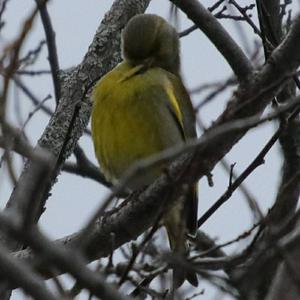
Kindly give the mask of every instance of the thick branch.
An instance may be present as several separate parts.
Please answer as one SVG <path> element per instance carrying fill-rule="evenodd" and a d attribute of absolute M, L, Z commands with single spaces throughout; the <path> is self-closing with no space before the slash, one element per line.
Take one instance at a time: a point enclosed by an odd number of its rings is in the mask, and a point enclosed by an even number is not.
<path fill-rule="evenodd" d="M 297 116 L 288 122 L 287 126 L 283 126 L 283 130 L 280 136 L 280 143 L 282 147 L 282 151 L 284 160 L 282 176 L 275 203 L 269 215 L 269 221 L 263 237 L 256 243 L 256 247 L 260 247 L 269 236 L 268 232 L 280 227 L 283 222 L 294 214 L 298 202 L 300 190 L 300 180 L 294 180 L 287 188 L 287 184 L 299 170 L 300 166 L 300 142 L 299 138 L 300 130 L 300 124 L 299 117 Z M 257 0 L 258 15 L 261 29 L 264 48 L 266 58 L 270 57 L 274 48 L 278 45 L 282 37 L 280 10 L 280 0 L 265 1 Z M 270 285 L 274 278 L 280 260 L 273 260 L 264 266 L 264 272 L 266 276 L 260 277 L 256 277 L 250 278 L 244 275 L 243 289 L 248 295 L 250 300 L 251 295 L 259 295 L 258 298 L 263 299 L 268 292 Z M 292 79 L 287 82 L 284 88 L 277 96 L 278 103 L 287 103 L 295 94 L 295 84 Z M 285 117 L 280 121 L 285 125 Z M 289 276 L 285 281 L 293 281 Z M 293 76 L 293 80 L 298 81 L 297 77 Z M 282 267 L 277 271 L 282 273 Z M 244 271 L 247 275 L 247 270 Z"/>
<path fill-rule="evenodd" d="M 228 104 L 226 109 L 206 133 L 207 134 L 212 130 L 219 126 L 224 126 L 227 122 L 248 117 L 262 112 L 276 94 L 283 88 L 284 84 L 296 70 L 300 63 L 300 44 L 296 42 L 300 39 L 300 15 L 295 20 L 294 25 L 285 40 L 276 48 L 268 61 L 260 71 L 251 76 L 248 84 L 239 87 Z M 190 177 L 200 177 L 210 172 L 216 164 L 239 140 L 248 130 L 239 130 L 234 133 L 231 132 L 227 135 L 225 135 L 214 144 L 206 145 L 198 148 L 194 156 L 193 163 L 189 172 Z"/>
<path fill-rule="evenodd" d="M 16 285 L 20 287 L 35 299 L 52 300 L 58 299 L 50 290 L 48 290 L 42 277 L 34 273 L 32 269 L 27 265 L 11 256 L 5 248 L 0 244 L 0 259 L 1 275 L 2 282 L 9 283 L 11 286 Z M 3 273 L 6 276 L 2 278 Z M 1 294 L 0 292 L 0 297 L 2 297 Z"/>
<path fill-rule="evenodd" d="M 220 52 L 228 62 L 240 82 L 245 81 L 249 77 L 253 70 L 250 62 L 241 49 L 238 45 L 221 25 L 218 21 L 199 1 L 195 0 L 184 0 L 186 1 L 171 0 L 174 4 L 187 14 L 188 17 L 201 29 Z"/>
<path fill-rule="evenodd" d="M 88 121 L 90 113 L 90 105 L 89 100 L 85 97 L 87 92 L 99 78 L 106 73 L 120 61 L 120 34 L 121 30 L 132 16 L 145 10 L 150 0 L 139 1 L 135 0 L 126 1 L 124 0 L 116 0 L 111 9 L 99 26 L 93 41 L 81 64 L 73 70 L 71 74 L 64 81 L 62 88 L 62 93 L 59 105 L 39 141 L 39 146 L 47 149 L 53 154 L 56 159 L 56 166 L 51 179 L 51 184 L 47 185 L 46 179 L 44 193 L 35 199 L 40 208 L 36 216 L 36 220 L 38 220 L 51 187 L 61 167 L 65 160 L 72 152 Z M 37 179 L 32 177 L 32 163 L 29 162 L 22 173 L 18 182 L 8 202 L 6 209 L 13 209 L 20 210 L 27 198 L 20 191 L 22 187 Z M 0 239 L 8 244 L 8 240 L 1 235 Z M 71 132 L 69 127 L 73 121 L 74 125 Z M 14 244 L 11 249 L 16 249 Z M 74 112 L 77 107 L 77 113 Z M 68 141 L 64 141 L 67 137 Z"/>
<path fill-rule="evenodd" d="M 124 300 L 129 299 L 120 293 L 110 284 L 106 283 L 102 275 L 98 272 L 94 272 L 86 266 L 86 261 L 81 254 L 75 248 L 61 247 L 53 243 L 39 231 L 36 225 L 33 226 L 24 230 L 24 229 L 17 214 L 11 215 L 0 214 L 0 222 L 2 230 L 6 231 L 16 238 L 26 243 L 43 258 L 42 260 L 45 265 L 47 265 L 46 269 L 48 274 L 52 273 L 50 265 L 61 272 L 67 272 L 75 278 L 80 286 L 89 290 L 100 299 L 117 300 Z M 38 297 L 35 299 L 45 299 L 42 297 Z M 0 277 L 4 277 L 4 275 L 0 273 Z M 17 284 L 18 280 L 13 283 Z M 1 262 L 1 254 L 0 256 L 0 264 Z M 1 269 L 1 273 L 5 270 Z"/>

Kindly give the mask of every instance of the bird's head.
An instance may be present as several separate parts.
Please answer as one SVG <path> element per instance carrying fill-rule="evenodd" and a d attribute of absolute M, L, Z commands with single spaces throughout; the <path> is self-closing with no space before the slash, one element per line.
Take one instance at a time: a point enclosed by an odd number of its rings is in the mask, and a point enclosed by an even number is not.
<path fill-rule="evenodd" d="M 134 17 L 129 21 L 122 34 L 122 50 L 123 58 L 134 65 L 144 64 L 147 67 L 160 67 L 175 74 L 179 73 L 180 64 L 179 53 L 179 37 L 174 27 L 173 27 L 161 17 L 153 14 L 142 14 Z"/>

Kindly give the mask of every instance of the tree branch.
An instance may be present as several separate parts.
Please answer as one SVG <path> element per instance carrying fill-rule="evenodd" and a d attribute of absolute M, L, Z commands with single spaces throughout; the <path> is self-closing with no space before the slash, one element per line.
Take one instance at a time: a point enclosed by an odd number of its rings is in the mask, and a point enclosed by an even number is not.
<path fill-rule="evenodd" d="M 300 44 L 296 42 L 300 37 L 300 16 L 297 16 L 295 20 L 292 28 L 287 36 L 284 40 L 274 51 L 267 63 L 263 66 L 261 70 L 253 74 L 250 78 L 248 84 L 240 85 L 229 102 L 225 110 L 204 135 L 203 137 L 212 130 L 229 122 L 234 120 L 246 118 L 257 114 L 261 114 L 265 108 L 279 91 L 284 87 L 284 83 L 293 75 L 300 63 Z M 193 162 L 189 171 L 189 178 L 198 178 L 210 173 L 216 164 L 240 139 L 247 131 L 247 128 L 223 136 L 223 138 L 218 140 L 216 144 L 204 145 L 198 148 L 194 155 Z"/>
<path fill-rule="evenodd" d="M 80 286 L 89 290 L 101 299 L 116 300 L 128 299 L 127 297 L 123 296 L 112 286 L 105 282 L 104 278 L 97 272 L 91 271 L 86 265 L 86 261 L 78 251 L 74 248 L 59 246 L 53 243 L 39 231 L 36 225 L 34 225 L 29 228 L 24 228 L 18 214 L 14 214 L 12 219 L 10 215 L 6 215 L 0 212 L 0 219 L 1 229 L 19 240 L 21 240 L 26 243 L 42 258 L 51 263 L 47 264 L 44 264 L 46 272 L 49 276 L 49 265 L 60 272 L 67 272 L 75 278 Z M 0 273 L 0 278 L 4 275 Z M 36 299 L 45 299 L 41 297 Z M 1 255 L 0 257 L 0 263 L 1 261 Z M 1 272 L 5 270 L 1 269 Z"/>
<path fill-rule="evenodd" d="M 54 88 L 55 94 L 56 104 L 58 104 L 61 96 L 61 90 L 59 74 L 59 65 L 55 40 L 55 33 L 53 29 L 50 17 L 48 13 L 46 3 L 48 1 L 42 0 L 35 0 L 39 10 L 46 37 L 48 51 L 50 67 L 51 71 Z"/>
<path fill-rule="evenodd" d="M 175 0 L 169 0 L 173 3 L 183 11 L 198 27 L 210 40 L 220 52 L 224 57 L 227 61 L 240 82 L 246 81 L 251 74 L 253 70 L 250 62 L 241 49 L 235 42 L 214 16 L 197 0 L 187 0 L 183 1 Z"/>
<path fill-rule="evenodd" d="M 57 299 L 56 295 L 55 295 L 49 290 L 47 288 L 42 277 L 33 272 L 33 271 L 29 266 L 13 257 L 10 254 L 1 244 L 0 246 L 0 262 L 1 272 L 0 277 L 2 281 L 1 283 L 7 282 L 10 286 L 16 285 L 20 287 L 27 293 L 33 297 L 34 299 L 53 300 Z M 0 292 L 0 294 L 1 300 L 3 296 Z"/>
<path fill-rule="evenodd" d="M 132 16 L 145 10 L 150 0 L 139 1 L 135 0 L 126 1 L 124 0 L 116 0 L 113 5 L 109 13 L 106 14 L 98 29 L 91 45 L 81 64 L 73 70 L 69 76 L 64 81 L 62 87 L 62 93 L 59 105 L 39 141 L 39 147 L 45 148 L 51 152 L 59 163 L 51 176 L 51 183 L 40 197 L 35 199 L 37 204 L 40 205 L 40 209 L 35 219 L 38 220 L 52 185 L 61 167 L 65 160 L 72 152 L 88 121 L 90 113 L 90 104 L 86 94 L 96 81 L 113 67 L 120 61 L 120 31 Z M 11 209 L 19 210 L 26 198 L 20 191 L 32 181 L 38 179 L 33 174 L 32 163 L 29 161 L 22 173 L 7 205 L 6 210 Z M 70 124 L 74 118 L 74 124 L 70 136 L 67 137 Z M 78 115 L 74 116 L 75 105 L 80 104 Z M 0 240 L 8 244 L 9 240 L 0 235 Z M 47 185 L 47 180 L 42 183 Z M 16 249 L 14 244 L 11 249 Z M 65 141 L 66 137 L 70 140 Z M 62 152 L 63 147 L 66 151 Z"/>

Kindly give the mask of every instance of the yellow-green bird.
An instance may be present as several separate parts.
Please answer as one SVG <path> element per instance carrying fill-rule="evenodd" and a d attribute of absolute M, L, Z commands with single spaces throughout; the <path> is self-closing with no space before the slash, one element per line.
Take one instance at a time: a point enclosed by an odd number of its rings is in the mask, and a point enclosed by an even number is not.
<path fill-rule="evenodd" d="M 92 136 L 96 155 L 105 176 L 111 183 L 117 183 L 132 164 L 180 144 L 182 144 L 187 140 L 196 137 L 195 118 L 190 98 L 181 80 L 180 71 L 179 38 L 175 29 L 160 16 L 149 14 L 142 14 L 134 17 L 129 21 L 122 34 L 122 47 L 123 61 L 97 83 L 92 94 L 93 105 L 92 118 Z M 177 205 L 165 214 L 162 222 L 166 228 L 171 248 L 176 254 L 185 255 L 187 251 L 186 233 L 195 233 L 197 226 L 197 195 L 196 186 L 191 186 L 185 197 L 184 205 Z M 133 191 L 144 187 L 152 183 L 166 168 L 166 163 L 146 169 L 141 176 L 129 183 L 129 189 Z M 179 287 L 186 278 L 192 285 L 197 285 L 197 276 L 192 272 L 186 272 L 181 268 L 174 268 L 174 286 Z"/>

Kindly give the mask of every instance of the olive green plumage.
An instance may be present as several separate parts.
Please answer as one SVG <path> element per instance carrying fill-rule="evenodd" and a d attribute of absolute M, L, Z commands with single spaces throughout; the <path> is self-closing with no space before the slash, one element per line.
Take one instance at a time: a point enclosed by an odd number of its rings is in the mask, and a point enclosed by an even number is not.
<path fill-rule="evenodd" d="M 92 134 L 96 156 L 107 179 L 116 184 L 132 164 L 138 161 L 177 145 L 182 144 L 188 139 L 196 137 L 195 120 L 193 108 L 188 94 L 182 82 L 180 75 L 179 41 L 177 31 L 158 15 L 137 15 L 129 21 L 122 35 L 122 50 L 124 61 L 116 67 L 99 81 L 93 90 Z M 167 230 L 172 250 L 181 255 L 186 255 L 186 232 L 195 233 L 197 220 L 197 199 L 196 186 L 189 188 L 183 205 L 178 204 L 164 216 L 164 224 Z M 128 189 L 133 190 L 139 189 L 152 183 L 166 167 L 166 163 L 149 168 L 140 176 L 129 184 Z M 193 284 L 197 284 L 196 276 L 191 272 L 187 274 L 181 270 L 174 270 L 175 287 L 181 285 L 185 277 Z"/>

